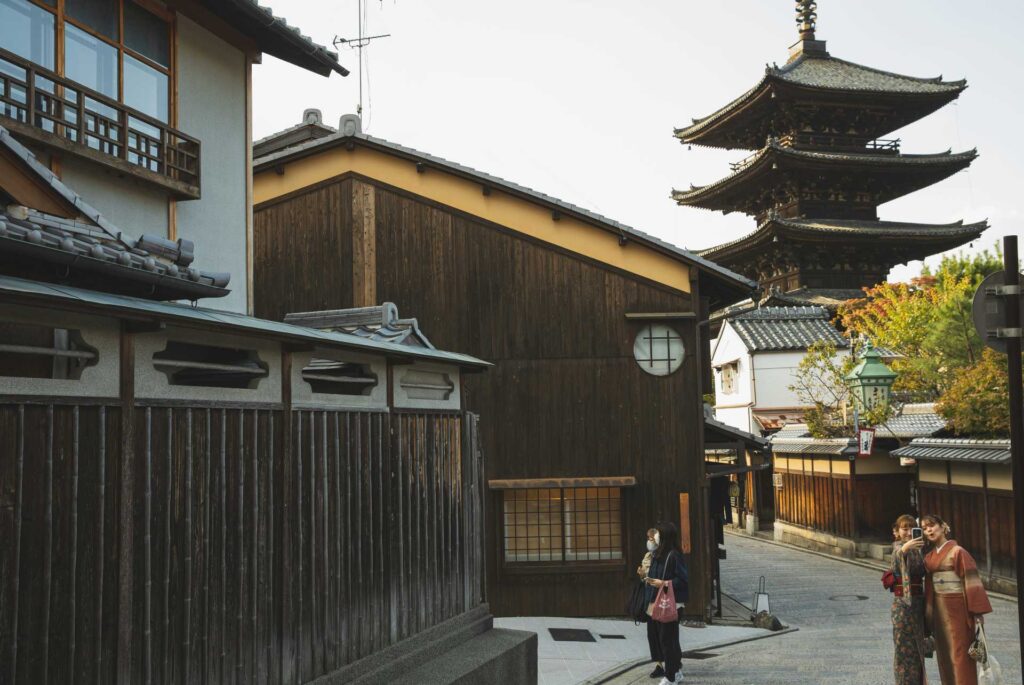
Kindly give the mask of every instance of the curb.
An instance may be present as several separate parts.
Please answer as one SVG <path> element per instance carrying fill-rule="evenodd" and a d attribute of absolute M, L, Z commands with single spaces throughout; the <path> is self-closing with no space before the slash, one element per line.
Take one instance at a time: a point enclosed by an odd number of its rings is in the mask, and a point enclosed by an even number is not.
<path fill-rule="evenodd" d="M 579 685 L 601 685 L 642 665 L 650 662 L 650 658 L 642 658 L 619 664 L 605 671 L 577 684 Z M 787 627 L 780 630 L 765 634 L 730 640 L 705 646 L 698 649 L 683 651 L 683 658 L 686 659 L 686 655 L 693 652 L 705 652 L 731 646 L 770 638 L 799 631 L 794 627 Z"/>
<path fill-rule="evenodd" d="M 772 545 L 817 556 L 839 562 L 857 566 L 871 570 L 884 571 L 889 568 L 883 564 L 869 562 L 859 559 L 852 559 L 816 551 L 794 545 L 743 533 L 736 532 L 728 530 L 724 530 L 725 535 L 755 541 L 760 543 Z M 987 594 L 991 597 L 1016 604 L 1018 603 L 1018 597 L 993 591 L 986 590 Z"/>

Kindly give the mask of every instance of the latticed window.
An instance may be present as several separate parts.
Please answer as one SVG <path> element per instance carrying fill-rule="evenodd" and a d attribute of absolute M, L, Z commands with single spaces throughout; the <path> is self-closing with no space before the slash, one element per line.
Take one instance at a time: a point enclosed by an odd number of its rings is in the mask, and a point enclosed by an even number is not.
<path fill-rule="evenodd" d="M 682 339 L 672 327 L 664 324 L 651 324 L 643 328 L 638 334 L 634 342 L 634 355 L 635 359 L 642 369 L 650 374 L 658 376 L 666 376 L 677 370 L 682 363 L 684 354 L 684 347 Z"/>
<path fill-rule="evenodd" d="M 737 392 L 738 362 L 733 362 L 722 365 L 721 370 L 721 382 L 723 394 L 733 394 Z"/>
<path fill-rule="evenodd" d="M 504 526 L 504 553 L 506 562 L 572 562 L 622 559 L 621 508 L 620 488 L 596 487 L 592 488 L 552 488 L 505 490 L 503 504 Z"/>

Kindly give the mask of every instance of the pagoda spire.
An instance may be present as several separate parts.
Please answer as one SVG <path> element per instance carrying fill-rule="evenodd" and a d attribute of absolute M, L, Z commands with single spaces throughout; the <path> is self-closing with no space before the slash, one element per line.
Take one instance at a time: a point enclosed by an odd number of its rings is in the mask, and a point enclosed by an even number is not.
<path fill-rule="evenodd" d="M 796 11 L 797 15 L 796 22 L 799 28 L 799 36 L 801 40 L 815 40 L 815 33 L 817 14 L 816 15 L 817 3 L 813 0 L 797 0 L 796 5 Z"/>

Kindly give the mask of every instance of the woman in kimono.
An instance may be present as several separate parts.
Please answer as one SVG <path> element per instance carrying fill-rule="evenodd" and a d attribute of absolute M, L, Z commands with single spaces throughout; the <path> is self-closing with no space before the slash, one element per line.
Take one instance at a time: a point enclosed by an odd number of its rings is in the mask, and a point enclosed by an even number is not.
<path fill-rule="evenodd" d="M 921 538 L 913 538 L 912 533 L 918 522 L 910 515 L 901 515 L 893 525 L 894 542 L 892 559 L 887 586 L 894 596 L 891 612 L 894 646 L 894 675 L 896 685 L 924 685 L 926 681 L 924 662 L 924 621 L 925 603 L 924 590 L 925 568 L 922 552 L 923 542 Z"/>
<path fill-rule="evenodd" d="M 927 515 L 921 518 L 924 535 L 932 547 L 924 559 L 927 572 L 926 591 L 926 621 L 935 640 L 936 657 L 943 685 L 977 685 L 976 663 L 969 656 L 968 651 L 975 637 L 975 623 L 983 620 L 983 615 L 993 610 L 977 571 L 976 563 L 968 552 L 948 537 L 951 528 L 936 515 Z"/>

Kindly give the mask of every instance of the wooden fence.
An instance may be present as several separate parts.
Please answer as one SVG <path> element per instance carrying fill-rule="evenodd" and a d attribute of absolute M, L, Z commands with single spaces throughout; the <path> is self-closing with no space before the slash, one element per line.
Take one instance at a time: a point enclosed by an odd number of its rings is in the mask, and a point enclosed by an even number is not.
<path fill-rule="evenodd" d="M 476 416 L 466 413 L 321 411 L 215 406 L 160 406 L 139 402 L 43 403 L 6 399 L 0 406 L 0 672 L 2 683 L 306 683 L 483 603 L 482 465 L 476 437 Z"/>
<path fill-rule="evenodd" d="M 994 574 L 1007 578 L 1016 578 L 1015 535 L 1013 492 L 932 484 L 921 482 L 919 486 L 919 509 L 922 514 L 934 513 L 943 517 L 952 527 L 952 537 L 974 557 L 981 572 L 988 575 Z"/>

